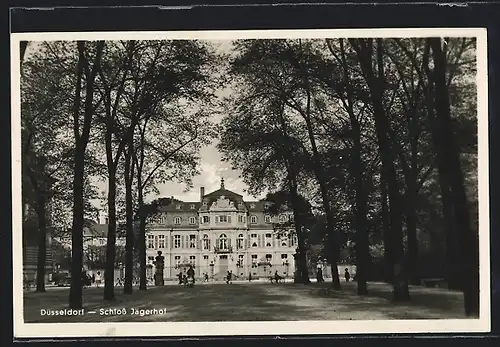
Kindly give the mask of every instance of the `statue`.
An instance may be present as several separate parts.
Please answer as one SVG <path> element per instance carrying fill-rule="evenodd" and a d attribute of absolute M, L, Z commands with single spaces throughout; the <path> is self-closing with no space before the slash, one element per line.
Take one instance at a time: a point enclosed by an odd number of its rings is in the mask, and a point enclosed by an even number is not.
<path fill-rule="evenodd" d="M 155 285 L 158 286 L 163 286 L 164 284 L 164 276 L 163 278 L 164 270 L 164 256 L 162 256 L 162 252 L 158 250 L 158 254 L 155 259 L 155 265 L 156 269 L 155 274 Z"/>

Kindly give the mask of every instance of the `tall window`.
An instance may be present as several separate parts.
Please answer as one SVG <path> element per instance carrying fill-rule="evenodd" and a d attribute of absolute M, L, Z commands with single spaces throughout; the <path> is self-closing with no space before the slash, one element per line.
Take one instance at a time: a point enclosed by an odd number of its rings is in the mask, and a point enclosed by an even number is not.
<path fill-rule="evenodd" d="M 195 264 L 196 257 L 194 256 L 190 256 L 189 259 L 190 264 L 194 266 Z"/>
<path fill-rule="evenodd" d="M 272 255 L 270 254 L 266 254 L 265 258 L 266 256 L 266 261 L 271 262 L 272 260 Z"/>
<path fill-rule="evenodd" d="M 291 214 L 287 217 L 289 217 L 289 221 L 292 222 L 294 221 L 294 216 L 295 215 Z"/>
<path fill-rule="evenodd" d="M 243 246 L 244 242 L 244 238 L 243 234 L 239 234 L 238 236 L 237 243 L 237 249 L 241 249 L 245 248 Z"/>
<path fill-rule="evenodd" d="M 206 233 L 203 237 L 203 249 L 205 250 L 209 250 L 210 246 L 210 242 L 209 237 Z"/>
<path fill-rule="evenodd" d="M 265 218 L 265 223 L 271 223 L 271 217 L 268 215 L 266 215 Z"/>
<path fill-rule="evenodd" d="M 209 216 L 203 216 L 203 223 L 209 223 L 210 221 L 210 220 Z"/>
<path fill-rule="evenodd" d="M 180 225 L 181 223 L 181 217 L 175 217 L 174 220 L 174 224 L 176 225 Z"/>
<path fill-rule="evenodd" d="M 189 219 L 189 223 L 192 225 L 196 224 L 196 218 L 194 217 L 190 217 Z"/>
<path fill-rule="evenodd" d="M 158 238 L 158 243 L 159 241 L 158 248 L 162 249 L 165 248 L 166 248 L 165 245 L 165 235 L 159 235 Z"/>
<path fill-rule="evenodd" d="M 148 256 L 148 263 L 152 264 L 154 261 L 154 256 Z"/>
<path fill-rule="evenodd" d="M 178 265 L 180 264 L 181 260 L 180 261 L 181 257 L 180 256 L 176 256 L 174 257 L 175 261 L 175 264 Z"/>
<path fill-rule="evenodd" d="M 153 247 L 154 249 L 154 235 L 148 235 L 148 248 L 152 249 Z"/>
<path fill-rule="evenodd" d="M 221 223 L 225 223 L 229 220 L 227 220 L 227 216 L 223 215 L 222 215 L 220 216 L 219 217 L 219 222 Z"/>
<path fill-rule="evenodd" d="M 282 223 L 286 222 L 286 216 L 284 215 L 280 215 L 279 220 L 280 223 Z"/>
<path fill-rule="evenodd" d="M 175 235 L 174 238 L 174 248 L 181 248 L 181 236 L 179 235 Z"/>
<path fill-rule="evenodd" d="M 227 238 L 228 237 L 224 234 L 221 234 L 219 238 L 219 249 L 224 250 L 228 249 Z"/>
<path fill-rule="evenodd" d="M 238 221 L 239 223 L 243 223 L 244 221 L 244 216 L 240 215 L 238 217 Z"/>
<path fill-rule="evenodd" d="M 196 248 L 196 235 L 189 235 L 189 248 Z"/>
<path fill-rule="evenodd" d="M 257 217 L 255 216 L 251 216 L 251 222 L 252 224 L 256 224 L 257 222 Z"/>
<path fill-rule="evenodd" d="M 256 254 L 252 254 L 251 256 L 252 260 L 252 267 L 257 267 L 257 256 Z"/>
<path fill-rule="evenodd" d="M 167 216 L 163 215 L 162 215 L 159 220 L 160 224 L 164 225 L 167 224 Z"/>
<path fill-rule="evenodd" d="M 285 260 L 289 257 L 288 256 L 287 254 L 281 254 L 281 259 Z"/>

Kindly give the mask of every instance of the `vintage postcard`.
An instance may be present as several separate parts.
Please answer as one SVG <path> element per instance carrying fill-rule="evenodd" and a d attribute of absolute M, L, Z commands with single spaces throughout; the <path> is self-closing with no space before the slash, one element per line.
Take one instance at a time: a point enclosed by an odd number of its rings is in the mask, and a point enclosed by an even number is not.
<path fill-rule="evenodd" d="M 278 335 L 317 334 L 487 332 L 490 328 L 490 301 L 487 70 L 486 29 L 424 29 L 414 29 L 36 33 L 11 35 L 12 107 L 14 337 L 19 338 L 155 336 Z"/>

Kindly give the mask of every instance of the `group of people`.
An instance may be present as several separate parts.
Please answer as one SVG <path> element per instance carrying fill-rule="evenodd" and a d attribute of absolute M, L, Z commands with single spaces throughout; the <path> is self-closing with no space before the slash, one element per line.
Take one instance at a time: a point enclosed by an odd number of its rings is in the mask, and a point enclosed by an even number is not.
<path fill-rule="evenodd" d="M 187 286 L 190 285 L 194 285 L 195 281 L 195 273 L 194 268 L 190 265 L 188 269 L 183 272 L 179 272 L 178 277 L 180 286 L 181 285 Z"/>

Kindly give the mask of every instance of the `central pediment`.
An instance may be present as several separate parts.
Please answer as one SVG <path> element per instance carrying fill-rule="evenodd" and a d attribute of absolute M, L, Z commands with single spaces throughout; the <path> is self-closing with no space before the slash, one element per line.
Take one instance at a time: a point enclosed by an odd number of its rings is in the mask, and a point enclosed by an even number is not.
<path fill-rule="evenodd" d="M 237 209 L 233 202 L 229 199 L 227 198 L 223 195 L 221 195 L 218 199 L 213 202 L 210 207 L 210 211 L 237 211 Z"/>

